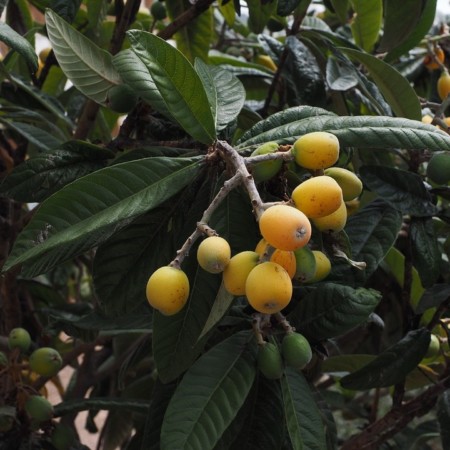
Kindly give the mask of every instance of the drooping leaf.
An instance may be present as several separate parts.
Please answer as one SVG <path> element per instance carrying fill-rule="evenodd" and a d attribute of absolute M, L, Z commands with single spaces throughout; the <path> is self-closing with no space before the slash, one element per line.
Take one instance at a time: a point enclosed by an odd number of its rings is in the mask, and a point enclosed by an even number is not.
<path fill-rule="evenodd" d="M 146 414 L 149 407 L 147 402 L 141 402 L 143 401 L 124 399 L 119 397 L 115 398 L 110 397 L 110 398 L 99 397 L 97 398 L 66 400 L 54 406 L 54 416 L 59 417 L 70 413 L 89 410 L 117 410 L 133 412 L 140 414 Z"/>
<path fill-rule="evenodd" d="M 256 371 L 255 367 L 256 345 L 251 332 L 245 331 L 234 335 L 212 348 L 195 362 L 184 376 L 177 388 L 170 402 L 165 415 L 161 431 L 161 450 L 167 450 L 176 448 L 193 449 L 201 448 L 205 449 L 213 448 L 240 409 L 253 384 Z"/>
<path fill-rule="evenodd" d="M 347 49 L 341 48 L 341 50 L 351 58 L 356 60 L 364 65 L 391 107 L 393 111 L 397 116 L 417 120 L 421 120 L 421 108 L 419 100 L 409 81 L 398 72 L 393 66 L 370 54 L 351 49 Z"/>
<path fill-rule="evenodd" d="M 385 28 L 384 31 L 385 39 L 391 43 L 391 47 L 385 58 L 386 62 L 391 62 L 407 52 L 419 43 L 422 38 L 428 33 L 432 25 L 436 15 L 437 0 L 424 0 L 420 2 L 395 0 L 387 3 Z M 413 7 L 410 3 L 416 3 Z M 404 30 L 406 24 L 408 29 Z M 386 42 L 382 40 L 380 44 Z M 417 8 L 419 5 L 420 11 Z"/>
<path fill-rule="evenodd" d="M 410 235 L 412 244 L 413 264 L 417 269 L 423 286 L 428 287 L 432 286 L 438 278 L 440 271 L 441 253 L 438 246 L 437 236 L 434 229 L 433 221 L 430 219 L 413 217 L 410 224 Z"/>
<path fill-rule="evenodd" d="M 222 130 L 237 117 L 244 104 L 245 98 L 245 90 L 241 82 L 230 72 L 218 66 L 209 66 L 199 59 L 195 60 L 195 68 L 201 79 L 209 100 L 214 119 L 216 132 Z"/>
<path fill-rule="evenodd" d="M 74 85 L 78 89 L 85 95 L 100 104 L 104 104 L 107 98 L 107 93 L 110 88 L 121 83 L 120 77 L 112 63 L 112 57 L 109 53 L 98 47 L 91 41 L 71 26 L 64 20 L 51 10 L 47 10 L 45 16 L 48 35 L 53 50 L 60 66 L 66 75 Z"/>
<path fill-rule="evenodd" d="M 81 141 L 69 141 L 59 147 L 37 155 L 27 160 L 15 168 L 4 180 L 0 187 L 0 193 L 19 201 L 26 202 L 40 202 L 67 184 L 85 175 L 104 167 L 108 159 L 114 156 L 112 151 Z"/>
<path fill-rule="evenodd" d="M 163 40 L 150 33 L 134 30 L 130 30 L 128 34 L 133 50 L 145 65 L 165 103 L 166 108 L 188 134 L 199 141 L 210 145 L 216 137 L 213 117 L 205 90 L 199 77 L 190 63 L 179 51 Z"/>
<path fill-rule="evenodd" d="M 38 69 L 38 58 L 33 47 L 27 39 L 18 33 L 7 24 L 3 22 L 0 22 L 0 41 L 4 42 L 7 46 L 14 50 L 22 56 L 26 61 L 31 70 L 34 72 Z"/>
<path fill-rule="evenodd" d="M 51 7 L 54 12 L 60 16 L 65 20 L 70 23 L 74 20 L 77 13 L 81 4 L 81 0 L 53 0 L 51 3 Z M 95 2 L 98 3 L 100 2 Z"/>
<path fill-rule="evenodd" d="M 376 193 L 395 208 L 403 213 L 419 217 L 426 217 L 431 216 L 436 213 L 436 206 L 432 203 L 432 199 L 423 182 L 419 175 L 399 169 L 388 167 L 372 165 L 361 166 L 359 173 L 364 185 Z"/>
<path fill-rule="evenodd" d="M 174 37 L 177 47 L 190 62 L 194 63 L 195 59 L 199 58 L 206 62 L 208 61 L 208 52 L 210 47 L 210 43 L 213 39 L 213 32 L 214 28 L 213 21 L 213 8 L 208 8 L 197 17 L 192 19 L 184 26 L 175 33 Z M 167 8 L 168 16 L 172 21 L 189 9 L 192 5 L 191 1 L 183 0 L 169 0 L 165 2 Z"/>
<path fill-rule="evenodd" d="M 443 449 L 448 449 L 450 446 L 450 430 L 448 424 L 450 421 L 450 390 L 448 389 L 441 395 L 437 403 L 437 416 L 439 423 L 441 436 L 442 446 Z"/>
<path fill-rule="evenodd" d="M 134 218 L 155 207 L 182 189 L 194 179 L 201 166 L 202 157 L 172 159 L 162 157 L 142 159 L 105 168 L 84 177 L 66 186 L 44 202 L 28 225 L 18 237 L 3 270 L 6 271 L 19 264 L 26 264 L 23 271 L 25 275 L 30 277 L 46 271 L 60 263 L 93 247 L 105 240 L 122 226 L 128 223 Z"/>
<path fill-rule="evenodd" d="M 268 141 L 276 141 L 280 143 L 292 143 L 301 135 L 315 131 L 327 131 L 337 136 L 342 146 L 351 146 L 365 148 L 381 148 L 428 149 L 436 151 L 443 150 L 450 150 L 450 137 L 438 131 L 433 127 L 414 120 L 380 116 L 344 116 L 338 117 L 330 115 L 323 115 L 316 117 L 310 117 L 273 127 L 253 137 L 246 138 L 239 141 L 240 148 L 252 145 L 259 145 Z"/>
<path fill-rule="evenodd" d="M 310 339 L 319 341 L 338 336 L 367 321 L 369 316 L 375 309 L 381 298 L 381 294 L 375 290 L 362 288 L 355 289 L 351 287 L 332 283 L 322 283 L 301 298 L 296 306 L 288 315 L 289 321 L 303 334 Z"/>
<path fill-rule="evenodd" d="M 351 4 L 354 11 L 354 15 L 351 24 L 351 29 L 353 37 L 357 45 L 369 53 L 373 48 L 378 39 L 382 23 L 383 5 L 383 0 L 351 0 Z"/>
<path fill-rule="evenodd" d="M 346 388 L 357 390 L 364 390 L 379 387 L 388 387 L 403 381 L 406 377 L 420 362 L 427 352 L 430 341 L 430 332 L 425 328 L 410 331 L 398 342 L 382 352 L 372 361 L 362 368 L 348 375 L 341 379 L 341 385 Z"/>
<path fill-rule="evenodd" d="M 353 88 L 358 84 L 359 80 L 355 73 L 355 69 L 347 64 L 343 64 L 337 59 L 331 57 L 327 59 L 326 74 L 326 80 L 328 85 L 332 90 L 339 91 L 346 91 Z"/>
<path fill-rule="evenodd" d="M 281 384 L 287 427 L 293 450 L 311 449 L 323 450 L 327 449 L 323 423 L 320 411 L 316 404 L 310 387 L 302 374 L 290 367 L 286 367 L 285 372 L 285 376 L 281 380 Z"/>
<path fill-rule="evenodd" d="M 436 284 L 425 291 L 421 297 L 415 309 L 415 314 L 422 314 L 427 310 L 431 308 L 439 306 L 450 298 L 450 285 L 443 283 L 439 283 L 441 284 Z"/>

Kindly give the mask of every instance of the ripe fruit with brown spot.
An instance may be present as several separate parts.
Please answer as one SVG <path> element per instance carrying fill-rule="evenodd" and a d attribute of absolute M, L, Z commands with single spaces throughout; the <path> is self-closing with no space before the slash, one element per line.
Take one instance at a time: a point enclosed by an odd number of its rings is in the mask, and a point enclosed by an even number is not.
<path fill-rule="evenodd" d="M 289 304 L 292 296 L 292 282 L 287 272 L 278 264 L 271 262 L 265 262 L 256 266 L 249 274 L 246 281 L 246 295 L 250 305 L 257 311 L 266 314 L 271 314 L 279 312 Z"/>
<path fill-rule="evenodd" d="M 304 246 L 308 243 L 311 236 L 311 225 L 309 219 L 300 211 L 288 205 L 275 205 L 264 211 L 259 220 L 259 226 L 261 234 L 268 243 L 277 249 L 291 251 Z"/>
<path fill-rule="evenodd" d="M 278 264 L 282 266 L 286 270 L 292 280 L 294 276 L 296 271 L 296 260 L 295 255 L 293 251 L 288 251 L 284 250 L 276 249 L 270 257 L 270 261 Z"/>
<path fill-rule="evenodd" d="M 8 345 L 11 350 L 17 348 L 23 353 L 27 352 L 31 344 L 31 339 L 30 335 L 26 329 L 18 327 L 20 328 L 15 328 L 10 331 L 8 338 Z"/>
<path fill-rule="evenodd" d="M 358 197 L 361 193 L 363 188 L 363 184 L 356 174 L 344 168 L 332 167 L 325 170 L 325 175 L 332 177 L 338 184 L 341 188 L 344 202 L 350 201 Z"/>
<path fill-rule="evenodd" d="M 264 161 L 256 164 L 252 167 L 251 172 L 254 179 L 256 183 L 267 181 L 275 176 L 280 170 L 282 166 L 282 159 L 272 159 L 274 160 Z M 279 147 L 278 143 L 274 142 L 268 142 L 258 147 L 250 156 L 255 156 L 273 153 L 277 151 Z"/>
<path fill-rule="evenodd" d="M 439 69 L 440 66 L 436 60 L 443 64 L 445 60 L 445 54 L 442 48 L 438 46 L 436 46 L 433 50 L 434 54 L 434 58 L 432 55 L 428 54 L 424 57 L 423 62 L 426 68 L 430 70 L 434 70 Z"/>
<path fill-rule="evenodd" d="M 30 418 L 39 423 L 50 420 L 53 416 L 53 407 L 51 403 L 45 398 L 41 396 L 37 395 L 31 395 L 25 403 L 25 410 Z"/>
<path fill-rule="evenodd" d="M 210 236 L 203 240 L 200 244 L 197 251 L 197 259 L 200 266 L 207 272 L 215 274 L 223 272 L 223 271 L 230 261 L 231 255 L 231 250 L 230 246 L 226 240 L 218 236 Z"/>
<path fill-rule="evenodd" d="M 187 301 L 189 294 L 189 280 L 185 273 L 180 269 L 169 266 L 165 266 L 156 270 L 149 278 L 146 288 L 146 293 L 147 299 L 150 305 L 165 315 L 171 315 L 175 314 L 181 310 Z"/>
<path fill-rule="evenodd" d="M 308 179 L 297 186 L 292 193 L 292 199 L 296 207 L 301 211 L 309 218 L 317 218 L 326 216 L 331 214 L 339 208 L 343 201 L 342 190 L 337 182 L 333 178 L 323 175 Z"/>
<path fill-rule="evenodd" d="M 231 258 L 229 263 L 224 270 L 223 275 L 224 288 L 230 293 L 237 296 L 245 294 L 245 286 L 247 278 L 250 272 L 255 268 L 259 261 L 259 254 L 252 251 L 244 251 L 235 255 Z"/>
<path fill-rule="evenodd" d="M 329 233 L 333 232 L 337 233 L 343 230 L 346 224 L 347 218 L 347 208 L 346 203 L 342 202 L 338 209 L 334 212 L 329 215 L 320 218 L 312 219 L 314 224 L 317 229 L 323 232 Z"/>
<path fill-rule="evenodd" d="M 273 380 L 281 378 L 283 371 L 283 361 L 279 350 L 277 345 L 271 342 L 266 342 L 258 347 L 257 361 L 257 365 L 262 374 L 268 379 Z"/>
<path fill-rule="evenodd" d="M 304 336 L 299 333 L 294 332 L 290 332 L 285 335 L 282 342 L 282 354 L 286 364 L 298 370 L 302 369 L 311 361 L 312 357 L 312 352 L 311 347 L 308 341 Z"/>
<path fill-rule="evenodd" d="M 446 70 L 441 73 L 441 74 L 437 82 L 437 88 L 438 94 L 441 100 L 444 100 L 450 92 L 450 74 Z"/>
<path fill-rule="evenodd" d="M 56 375 L 62 366 L 62 360 L 61 356 L 57 350 L 49 347 L 43 347 L 34 351 L 31 355 L 29 361 L 30 369 L 34 372 L 40 375 L 48 377 L 52 377 Z"/>
<path fill-rule="evenodd" d="M 339 150 L 340 152 L 339 142 L 336 136 L 330 133 L 320 131 L 306 134 L 297 139 L 293 145 L 291 151 L 294 156 L 296 163 L 300 166 L 309 169 L 315 170 L 327 168 L 335 164 L 339 157 Z"/>

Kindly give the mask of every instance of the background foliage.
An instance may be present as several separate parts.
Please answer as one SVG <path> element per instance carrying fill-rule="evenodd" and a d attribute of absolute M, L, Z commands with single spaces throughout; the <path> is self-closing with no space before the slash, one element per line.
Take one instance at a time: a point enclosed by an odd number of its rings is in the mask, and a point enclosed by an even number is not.
<path fill-rule="evenodd" d="M 0 96 L 0 257 L 1 345 L 9 361 L 0 371 L 0 448 L 84 449 L 77 430 L 65 447 L 54 439 L 58 421 L 71 430 L 78 412 L 88 410 L 85 429 L 99 433 L 99 449 L 260 449 L 449 448 L 450 399 L 449 328 L 450 188 L 427 177 L 427 163 L 435 152 L 450 152 L 450 139 L 445 115 L 450 101 L 439 98 L 435 83 L 450 59 L 448 24 L 434 22 L 437 0 L 337 0 L 199 1 L 164 0 L 167 17 L 159 18 L 138 0 L 36 0 L 0 1 L 2 50 Z M 351 168 L 363 180 L 364 190 L 343 232 L 330 236 L 314 231 L 312 244 L 332 257 L 332 272 L 324 282 L 295 286 L 293 300 L 284 312 L 291 325 L 307 337 L 313 348 L 313 360 L 303 372 L 287 368 L 280 380 L 267 380 L 257 369 L 252 309 L 244 297 L 233 298 L 222 286 L 221 277 L 199 269 L 193 250 L 182 266 L 192 283 L 188 306 L 170 318 L 152 310 L 145 297 L 145 285 L 150 274 L 173 259 L 230 173 L 214 148 L 217 141 L 227 141 L 245 157 L 267 140 L 289 145 L 305 133 L 323 130 L 336 134 L 342 148 L 338 166 Z M 209 225 L 230 242 L 232 253 L 253 249 L 260 238 L 248 194 L 241 188 L 233 190 L 213 212 Z M 7 351 L 7 333 L 19 326 L 29 329 L 34 347 L 57 347 L 72 374 L 67 387 L 59 379 L 34 378 L 27 370 L 27 356 Z M 24 396 L 54 384 L 60 393 L 54 419 L 36 428 L 23 411 Z M 308 173 L 287 163 L 276 177 L 257 186 L 265 201 L 285 200 Z M 440 347 L 435 357 L 426 359 L 431 333 L 439 337 Z M 113 103 L 113 88 L 127 89 L 120 105 Z M 50 52 L 36 54 L 43 36 L 49 39 Z M 282 330 L 274 321 L 268 333 L 279 342 Z M 105 423 L 94 422 L 98 410 L 109 411 Z M 438 45 L 446 57 L 431 67 Z"/>

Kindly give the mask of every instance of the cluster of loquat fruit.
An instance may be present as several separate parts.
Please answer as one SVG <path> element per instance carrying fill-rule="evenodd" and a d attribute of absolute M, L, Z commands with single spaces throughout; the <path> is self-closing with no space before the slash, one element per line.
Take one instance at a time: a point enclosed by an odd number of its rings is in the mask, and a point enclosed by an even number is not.
<path fill-rule="evenodd" d="M 209 273 L 222 274 L 224 289 L 234 296 L 245 296 L 253 310 L 264 315 L 278 314 L 292 301 L 293 283 L 313 283 L 323 280 L 331 272 L 331 261 L 323 251 L 312 249 L 309 244 L 313 229 L 326 233 L 336 233 L 344 229 L 347 219 L 347 202 L 355 201 L 362 191 L 362 183 L 356 174 L 347 169 L 333 166 L 338 160 L 340 151 L 338 138 L 329 132 L 312 132 L 299 137 L 289 149 L 291 159 L 311 176 L 294 188 L 288 202 L 264 205 L 258 218 L 259 228 L 262 238 L 255 249 L 243 251 L 232 256 L 229 243 L 213 232 L 200 243 L 197 252 L 197 260 L 200 267 Z M 286 324 L 280 353 L 276 342 L 267 342 L 259 335 L 258 365 L 266 378 L 279 378 L 283 370 L 283 358 L 287 365 L 300 369 L 310 362 L 312 354 L 311 348 L 306 338 Z M 188 276 L 173 261 L 170 265 L 159 268 L 150 276 L 146 288 L 146 295 L 150 305 L 165 315 L 175 314 L 181 310 L 187 301 L 190 289 Z M 255 183 L 266 181 L 277 174 L 282 166 L 282 160 L 274 158 L 257 162 L 251 171 Z M 280 146 L 274 142 L 267 142 L 256 149 L 251 156 L 265 155 L 278 152 Z"/>
<path fill-rule="evenodd" d="M 9 334 L 8 339 L 9 355 L 0 351 L 0 372 L 8 374 L 11 379 L 15 381 L 17 411 L 18 415 L 0 415 L 0 433 L 8 431 L 13 427 L 18 417 L 26 417 L 31 429 L 36 430 L 40 428 L 42 424 L 49 423 L 54 414 L 53 405 L 46 399 L 46 389 L 37 390 L 32 386 L 39 376 L 48 377 L 54 377 L 62 367 L 62 359 L 60 354 L 56 349 L 49 347 L 40 347 L 30 353 L 32 341 L 30 335 L 25 328 L 13 328 Z M 69 448 L 63 444 L 66 440 L 67 430 L 58 430 L 52 437 L 52 443 L 56 449 Z M 55 425 L 54 430 L 61 427 Z"/>

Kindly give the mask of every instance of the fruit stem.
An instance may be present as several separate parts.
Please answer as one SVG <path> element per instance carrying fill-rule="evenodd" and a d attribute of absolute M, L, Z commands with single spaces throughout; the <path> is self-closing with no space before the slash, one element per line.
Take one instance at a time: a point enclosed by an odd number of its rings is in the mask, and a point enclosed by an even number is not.
<path fill-rule="evenodd" d="M 253 317 L 252 326 L 257 342 L 257 344 L 261 346 L 266 344 L 265 340 L 263 338 L 261 330 L 261 324 L 262 316 L 259 314 L 254 314 Z"/>
<path fill-rule="evenodd" d="M 280 312 L 277 313 L 273 315 L 277 321 L 283 328 L 287 334 L 293 333 L 295 330 L 295 328 L 290 325 L 290 324 L 284 315 Z"/>

